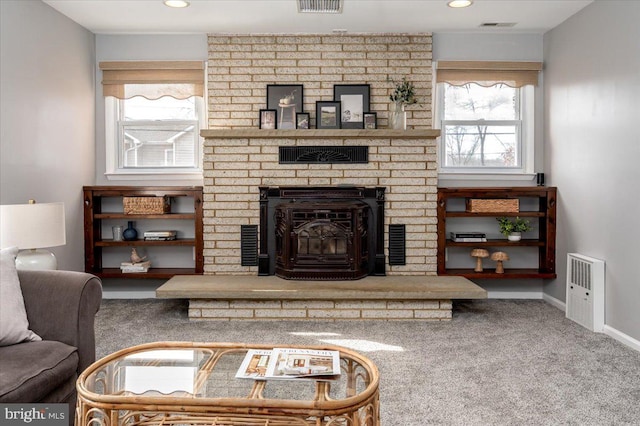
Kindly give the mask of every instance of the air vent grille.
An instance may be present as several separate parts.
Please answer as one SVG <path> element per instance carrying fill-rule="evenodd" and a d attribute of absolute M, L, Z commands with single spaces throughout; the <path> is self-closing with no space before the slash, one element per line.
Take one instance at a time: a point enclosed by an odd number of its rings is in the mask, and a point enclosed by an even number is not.
<path fill-rule="evenodd" d="M 342 13 L 343 0 L 298 0 L 298 13 L 322 13 L 333 14 Z"/>
<path fill-rule="evenodd" d="M 241 225 L 241 266 L 258 266 L 258 225 Z"/>
<path fill-rule="evenodd" d="M 325 163 L 329 164 L 342 163 L 368 163 L 368 146 L 286 146 L 284 147 L 279 147 L 279 163 L 284 164 L 305 163 L 320 164 Z"/>
<path fill-rule="evenodd" d="M 513 27 L 517 24 L 516 23 L 502 22 L 486 22 L 480 24 L 480 27 L 502 28 L 509 28 Z"/>
<path fill-rule="evenodd" d="M 389 265 L 406 265 L 406 230 L 404 224 L 391 224 L 389 227 Z"/>

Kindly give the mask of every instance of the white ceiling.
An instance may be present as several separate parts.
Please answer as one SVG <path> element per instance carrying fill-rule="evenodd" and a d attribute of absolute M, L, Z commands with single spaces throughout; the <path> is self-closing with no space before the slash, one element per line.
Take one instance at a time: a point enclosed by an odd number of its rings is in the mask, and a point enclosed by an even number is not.
<path fill-rule="evenodd" d="M 318 14 L 298 14 L 296 0 L 191 0 L 191 5 L 183 9 L 174 9 L 166 7 L 161 0 L 42 0 L 52 7 L 94 33 L 101 34 L 217 33 L 328 33 L 334 30 L 346 30 L 350 33 L 369 32 L 442 32 L 471 31 L 535 33 L 543 33 L 553 28 L 592 2 L 594 0 L 476 0 L 472 6 L 465 9 L 453 9 L 446 6 L 447 0 L 344 0 L 343 14 L 322 15 Z M 517 23 L 513 28 L 479 28 L 484 22 Z"/>

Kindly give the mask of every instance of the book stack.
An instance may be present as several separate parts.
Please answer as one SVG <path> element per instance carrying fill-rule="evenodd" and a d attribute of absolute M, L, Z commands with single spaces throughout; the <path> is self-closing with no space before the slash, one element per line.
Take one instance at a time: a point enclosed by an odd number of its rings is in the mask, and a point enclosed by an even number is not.
<path fill-rule="evenodd" d="M 158 230 L 154 231 L 145 231 L 143 235 L 145 241 L 166 241 L 175 240 L 177 236 L 177 231 L 173 230 Z"/>
<path fill-rule="evenodd" d="M 120 268 L 123 273 L 147 273 L 151 265 L 151 261 L 145 261 L 143 262 L 134 263 L 132 262 L 122 262 Z"/>
<path fill-rule="evenodd" d="M 481 232 L 451 232 L 450 237 L 453 242 L 487 242 L 486 234 Z"/>

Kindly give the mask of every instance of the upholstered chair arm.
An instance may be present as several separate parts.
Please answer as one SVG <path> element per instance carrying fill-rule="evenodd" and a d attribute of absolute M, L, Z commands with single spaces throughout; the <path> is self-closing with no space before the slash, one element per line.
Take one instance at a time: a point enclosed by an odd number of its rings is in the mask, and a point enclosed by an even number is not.
<path fill-rule="evenodd" d="M 78 375 L 95 360 L 95 340 L 94 319 L 102 301 L 102 287 L 100 279 L 93 275 L 81 272 L 67 271 L 18 271 L 21 286 L 30 328 L 44 340 L 60 341 L 78 348 L 79 364 Z"/>

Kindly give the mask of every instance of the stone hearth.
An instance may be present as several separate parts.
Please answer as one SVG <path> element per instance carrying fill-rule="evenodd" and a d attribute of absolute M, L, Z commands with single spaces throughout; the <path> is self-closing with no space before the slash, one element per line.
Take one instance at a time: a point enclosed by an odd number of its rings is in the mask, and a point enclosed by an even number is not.
<path fill-rule="evenodd" d="M 452 316 L 452 299 L 486 299 L 486 291 L 463 277 L 413 276 L 402 276 L 382 277 L 370 276 L 354 281 L 313 281 L 285 280 L 275 276 L 175 276 L 157 290 L 157 298 L 189 298 L 189 319 L 194 320 L 409 320 L 434 321 L 450 320 Z"/>

